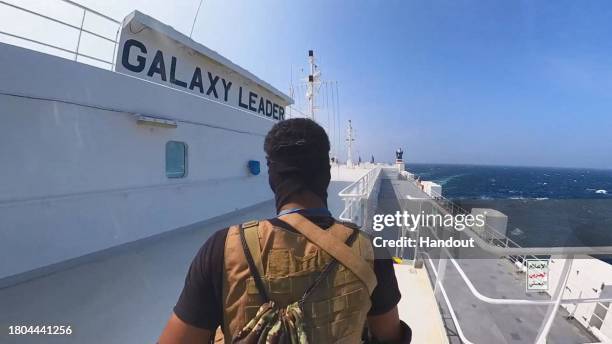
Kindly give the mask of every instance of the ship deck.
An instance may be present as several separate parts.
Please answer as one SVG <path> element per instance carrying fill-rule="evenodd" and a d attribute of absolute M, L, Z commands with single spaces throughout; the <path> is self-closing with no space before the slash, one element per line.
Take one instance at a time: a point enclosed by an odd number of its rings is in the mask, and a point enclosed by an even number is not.
<path fill-rule="evenodd" d="M 79 263 L 0 289 L 0 327 L 5 328 L 11 325 L 70 325 L 74 333 L 70 336 L 44 336 L 45 343 L 132 343 L 155 342 L 168 318 L 182 288 L 186 272 L 195 253 L 210 235 L 219 229 L 248 220 L 274 216 L 274 202 L 269 201 L 182 229 L 105 251 L 91 256 Z M 471 294 L 458 274 L 449 264 L 444 284 L 463 331 L 468 339 L 475 343 L 532 343 L 546 311 L 546 306 L 533 306 L 529 307 L 490 305 L 480 302 Z M 431 277 L 433 273 L 428 267 L 419 269 L 406 265 L 396 266 L 396 274 L 403 297 L 399 304 L 401 318 L 413 328 L 414 343 L 460 343 L 447 307 L 441 296 L 433 291 Z M 545 298 L 537 294 L 526 294 L 524 288 L 524 276 L 517 274 L 509 263 L 502 259 L 464 259 L 458 261 L 477 288 L 486 296 L 502 298 Z M 413 182 L 395 179 L 393 175 L 385 174 L 381 182 L 377 213 L 393 213 L 400 208 L 398 198 L 428 198 Z M 555 343 L 584 343 L 597 341 L 592 336 L 559 313 L 548 338 Z M 348 175 L 332 170 L 333 181 L 329 189 L 329 208 L 336 217 L 344 207 L 337 193 L 363 173 L 357 170 Z M 40 343 L 41 336 L 9 336 L 3 331 L 0 335 L 0 343 Z"/>
<path fill-rule="evenodd" d="M 57 269 L 47 275 L 34 278 L 0 289 L 0 328 L 6 329 L 11 325 L 70 325 L 73 331 L 71 336 L 44 336 L 44 343 L 151 343 L 156 341 L 171 313 L 181 291 L 189 264 L 200 247 L 213 232 L 228 226 L 254 219 L 269 218 L 275 215 L 273 200 L 198 224 L 156 237 L 104 251 L 85 258 L 79 263 L 71 262 L 69 267 Z M 358 174 L 343 176 L 336 171 L 335 177 L 342 180 L 332 181 L 329 188 L 329 208 L 336 217 L 344 207 L 342 200 L 336 195 Z M 0 332 L 0 343 L 41 343 L 42 335 L 10 336 L 4 330 Z"/>
<path fill-rule="evenodd" d="M 456 269 L 448 261 L 443 284 L 462 330 L 468 340 L 474 343 L 533 343 L 544 318 L 547 306 L 525 306 L 493 305 L 482 302 L 472 294 Z M 455 259 L 476 288 L 483 294 L 489 297 L 503 299 L 550 299 L 546 294 L 530 293 L 525 292 L 525 275 L 518 273 L 509 261 L 503 258 L 492 257 L 479 259 Z M 394 213 L 401 208 L 398 199 L 414 199 L 431 198 L 411 180 L 400 180 L 387 173 L 381 182 L 379 197 L 379 208 L 376 213 Z M 549 343 L 593 343 L 599 341 L 585 330 L 574 320 L 566 320 L 567 313 L 560 307 L 548 337 Z M 419 305 L 417 300 L 401 309 L 403 318 L 416 320 L 410 324 L 417 336 L 423 327 L 429 329 L 420 335 L 427 336 L 427 341 L 414 341 L 418 343 L 434 343 L 429 338 L 436 335 L 436 331 L 430 329 L 430 320 Z M 438 292 L 435 297 L 439 306 L 440 314 L 450 343 L 461 343 L 460 339 L 443 296 Z M 427 299 L 433 296 L 433 288 L 406 286 L 402 284 L 403 295 L 409 295 L 411 300 Z M 429 262 L 425 260 L 422 275 L 430 277 L 434 275 Z M 469 252 L 472 256 L 485 257 L 484 253 Z M 435 258 L 432 263 L 437 266 L 438 262 Z M 434 280 L 430 278 L 430 287 Z M 407 251 L 404 256 L 411 256 Z"/>

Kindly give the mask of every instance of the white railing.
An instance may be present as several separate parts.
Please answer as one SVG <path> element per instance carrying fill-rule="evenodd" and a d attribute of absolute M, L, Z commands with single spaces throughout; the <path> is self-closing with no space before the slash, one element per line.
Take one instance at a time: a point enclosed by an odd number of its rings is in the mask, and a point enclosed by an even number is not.
<path fill-rule="evenodd" d="M 486 242 L 498 247 L 507 248 L 522 248 L 519 244 L 499 232 L 487 224 L 486 225 L 478 227 L 478 231 L 472 230 L 472 233 L 476 235 Z M 436 204 L 445 210 L 449 213 L 454 215 L 459 214 L 469 214 L 470 212 L 457 204 L 438 193 L 432 190 L 431 193 L 431 197 L 435 200 Z M 509 255 L 505 257 L 513 263 L 517 267 L 523 270 L 525 267 L 526 259 L 541 260 L 534 255 L 524 255 Z"/>
<path fill-rule="evenodd" d="M 572 258 L 566 260 L 561 275 L 561 281 L 558 285 L 551 300 L 539 300 L 497 299 L 489 298 L 478 292 L 460 267 L 452 257 L 448 255 L 449 258 L 474 296 L 481 301 L 489 304 L 506 305 L 528 305 L 533 306 L 548 305 L 547 317 L 540 327 L 538 334 L 534 342 L 538 344 L 545 344 L 547 336 L 549 332 L 557 310 L 560 304 L 565 303 L 579 304 L 583 303 L 606 302 L 612 299 L 587 298 L 581 299 L 562 299 L 563 291 L 569 275 Z M 442 295 L 450 314 L 458 334 L 462 342 L 468 344 L 475 343 L 468 339 L 462 329 L 461 325 L 450 300 L 442 283 L 446 268 L 446 258 L 439 259 L 438 267 L 436 268 L 431 258 L 426 252 L 421 253 L 428 257 L 428 261 L 435 278 L 434 283 L 435 289 L 434 293 L 439 291 Z"/>
<path fill-rule="evenodd" d="M 380 187 L 381 167 L 374 167 L 354 182 L 339 192 L 339 196 L 345 203 L 345 207 L 339 217 L 340 220 L 351 222 L 359 226 L 368 228 L 369 219 L 376 208 L 379 189 Z"/>
<path fill-rule="evenodd" d="M 564 299 L 563 295 L 568 279 L 571 266 L 575 255 L 587 254 L 612 254 L 612 246 L 593 247 L 536 247 L 524 248 L 494 229 L 486 225 L 481 230 L 475 231 L 470 228 L 466 228 L 465 233 L 476 240 L 473 241 L 483 250 L 494 255 L 507 258 L 516 265 L 520 265 L 522 270 L 526 258 L 541 259 L 536 257 L 548 256 L 559 254 L 565 259 L 559 281 L 549 300 L 506 299 L 488 297 L 479 292 L 461 267 L 446 249 L 442 249 L 441 256 L 438 260 L 438 267 L 434 265 L 433 261 L 426 252 L 419 252 L 421 256 L 426 256 L 435 278 L 433 282 L 436 292 L 440 292 L 447 306 L 459 336 L 464 343 L 472 343 L 465 335 L 461 328 L 461 324 L 453 309 L 452 304 L 444 288 L 443 283 L 447 265 L 446 261 L 450 261 L 472 295 L 481 301 L 488 304 L 507 305 L 538 306 L 548 305 L 546 316 L 539 329 L 535 343 L 540 344 L 545 343 L 560 304 L 575 304 L 601 302 L 612 302 L 610 298 L 592 298 Z M 466 210 L 441 195 L 434 192 L 431 196 L 431 200 L 425 199 L 420 200 L 435 204 L 438 211 L 446 212 L 452 214 L 468 214 Z M 436 228 L 430 228 L 433 234 Z"/>
<path fill-rule="evenodd" d="M 56 54 L 62 57 L 70 56 L 76 61 L 105 66 L 107 68 L 112 70 L 114 66 L 114 62 L 116 53 L 121 22 L 113 18 L 69 0 L 54 0 L 66 4 L 71 8 L 77 10 L 82 13 L 78 18 L 74 18 L 81 24 L 70 23 L 64 19 L 55 18 L 49 14 L 9 2 L 0 0 L 0 5 L 6 9 L 11 9 L 16 10 L 20 13 L 29 15 L 32 18 L 38 18 L 49 24 L 58 24 L 62 27 L 74 31 L 77 35 L 72 47 L 62 46 L 56 40 L 46 39 L 46 40 L 29 37 L 22 33 L 15 32 L 11 32 L 0 29 L 0 35 L 14 39 L 21 42 L 31 43 L 40 47 L 51 48 L 52 52 L 64 54 Z M 112 45 L 112 58 L 107 57 L 95 56 L 91 53 L 82 52 L 82 45 L 84 36 L 88 36 L 101 42 L 105 42 Z M 87 28 L 88 19 L 96 23 L 111 26 L 115 37 L 111 37 L 107 34 Z M 97 50 L 102 45 L 96 44 Z"/>
<path fill-rule="evenodd" d="M 434 293 L 439 291 L 442 295 L 449 311 L 453 322 L 463 343 L 473 343 L 465 335 L 461 328 L 461 324 L 455 314 L 451 301 L 446 293 L 443 283 L 446 270 L 446 261 L 450 260 L 473 296 L 479 300 L 488 304 L 501 305 L 534 306 L 541 306 L 548 305 L 547 313 L 541 325 L 534 343 L 541 344 L 545 344 L 558 309 L 561 304 L 577 304 L 607 302 L 612 302 L 612 298 L 563 298 L 563 294 L 565 290 L 574 257 L 573 255 L 568 255 L 563 257 L 564 263 L 557 286 L 553 292 L 550 300 L 535 300 L 494 298 L 488 297 L 479 292 L 459 265 L 446 250 L 443 250 L 446 257 L 438 259 L 438 266 L 436 267 L 433 261 L 426 252 L 421 252 L 422 255 L 426 256 L 431 269 L 435 277 L 433 283 L 435 287 Z"/>

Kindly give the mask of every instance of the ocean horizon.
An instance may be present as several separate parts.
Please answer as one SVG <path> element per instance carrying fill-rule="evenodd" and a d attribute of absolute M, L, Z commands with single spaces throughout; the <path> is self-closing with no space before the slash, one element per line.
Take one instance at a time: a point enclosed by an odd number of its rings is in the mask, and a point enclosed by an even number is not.
<path fill-rule="evenodd" d="M 502 212 L 508 216 L 507 236 L 519 244 L 526 247 L 567 246 L 612 246 L 612 170 L 587 168 L 509 166 L 478 165 L 406 163 L 407 170 L 424 180 L 431 180 L 441 185 L 443 196 L 454 201 L 468 211 L 472 208 L 492 208 Z"/>

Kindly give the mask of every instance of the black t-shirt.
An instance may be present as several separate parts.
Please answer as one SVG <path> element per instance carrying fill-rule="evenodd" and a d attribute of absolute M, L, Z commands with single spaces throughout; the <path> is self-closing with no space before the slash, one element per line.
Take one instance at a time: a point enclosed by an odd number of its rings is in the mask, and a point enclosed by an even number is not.
<path fill-rule="evenodd" d="M 224 264 L 224 250 L 228 227 L 214 233 L 199 250 L 192 262 L 185 280 L 185 284 L 174 310 L 175 314 L 186 323 L 199 328 L 213 330 L 222 324 L 223 319 L 222 288 L 222 283 Z M 387 312 L 397 305 L 401 297 L 394 271 L 393 262 L 389 259 L 374 259 L 374 271 L 377 277 L 378 283 L 371 296 L 371 308 L 368 315 L 379 315 Z M 325 216 L 305 216 L 311 221 L 322 228 L 327 229 L 336 221 L 332 218 Z M 268 220 L 274 225 L 289 230 L 295 231 L 290 225 L 276 218 Z"/>

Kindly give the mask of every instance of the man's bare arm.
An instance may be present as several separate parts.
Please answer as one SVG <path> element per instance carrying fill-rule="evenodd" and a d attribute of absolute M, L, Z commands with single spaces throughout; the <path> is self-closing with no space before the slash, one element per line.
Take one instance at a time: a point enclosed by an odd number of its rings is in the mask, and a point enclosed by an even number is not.
<path fill-rule="evenodd" d="M 184 322 L 173 313 L 170 318 L 159 339 L 159 344 L 201 344 L 210 342 L 212 332 L 209 330 L 201 329 L 190 325 Z"/>

